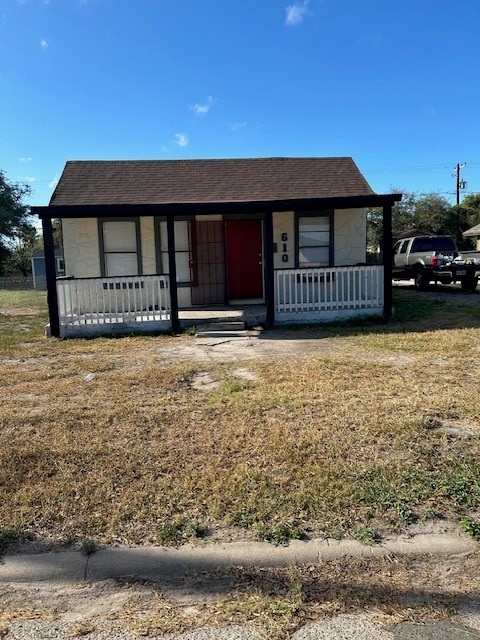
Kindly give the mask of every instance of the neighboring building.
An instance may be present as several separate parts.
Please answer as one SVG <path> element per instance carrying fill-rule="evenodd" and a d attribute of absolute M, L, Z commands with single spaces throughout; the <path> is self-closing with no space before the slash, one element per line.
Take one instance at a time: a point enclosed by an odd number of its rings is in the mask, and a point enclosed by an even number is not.
<path fill-rule="evenodd" d="M 473 227 L 465 231 L 462 235 L 466 237 L 476 237 L 476 250 L 480 252 L 480 224 L 478 224 Z"/>
<path fill-rule="evenodd" d="M 45 290 L 47 288 L 46 281 L 46 270 L 45 259 L 43 250 L 33 250 L 31 260 L 32 267 L 33 285 L 35 289 Z M 63 250 L 59 249 L 55 249 L 55 268 L 57 276 L 65 276 L 65 268 Z"/>
<path fill-rule="evenodd" d="M 51 219 L 62 219 L 66 277 L 55 285 L 51 268 L 49 294 L 52 335 L 73 335 L 134 329 L 179 327 L 178 311 L 202 306 L 263 304 L 265 323 L 346 319 L 355 315 L 391 313 L 391 254 L 385 256 L 385 266 L 366 266 L 366 207 L 383 207 L 385 237 L 391 238 L 391 208 L 402 194 L 375 195 L 351 158 L 258 158 L 250 159 L 154 161 L 68 161 L 48 207 L 34 207 L 44 224 L 44 239 L 51 236 Z M 47 259 L 51 259 L 51 246 L 45 241 Z"/>

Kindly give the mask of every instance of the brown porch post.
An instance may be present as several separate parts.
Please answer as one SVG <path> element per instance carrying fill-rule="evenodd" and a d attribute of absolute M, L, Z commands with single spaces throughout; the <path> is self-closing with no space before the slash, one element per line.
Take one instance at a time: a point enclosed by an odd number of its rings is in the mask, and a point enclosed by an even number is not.
<path fill-rule="evenodd" d="M 392 234 L 392 204 L 385 204 L 383 207 L 383 253 L 384 279 L 384 318 L 391 318 L 392 314 L 392 263 L 393 259 Z"/>
<path fill-rule="evenodd" d="M 178 303 L 177 280 L 176 264 L 175 245 L 174 218 L 174 214 L 167 214 L 167 228 L 168 250 L 169 276 L 170 299 L 171 309 L 171 318 L 172 330 L 174 333 L 178 333 L 180 329 Z"/>
<path fill-rule="evenodd" d="M 265 214 L 264 226 L 265 234 L 265 288 L 266 310 L 266 322 L 267 326 L 272 326 L 275 322 L 275 293 L 274 270 L 274 262 L 273 221 L 273 213 L 270 211 Z"/>
<path fill-rule="evenodd" d="M 60 328 L 58 302 L 58 298 L 56 280 L 55 255 L 53 236 L 53 230 L 51 218 L 46 217 L 42 219 L 44 251 L 46 273 L 47 295 L 47 301 L 49 313 L 50 325 L 50 335 L 53 337 L 60 337 Z"/>

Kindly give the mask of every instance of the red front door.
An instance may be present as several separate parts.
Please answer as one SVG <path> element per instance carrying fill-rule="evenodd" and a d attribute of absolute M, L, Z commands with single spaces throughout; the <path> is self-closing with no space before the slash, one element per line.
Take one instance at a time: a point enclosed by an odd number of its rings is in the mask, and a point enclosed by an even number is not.
<path fill-rule="evenodd" d="M 226 257 L 227 275 L 227 291 L 229 300 L 255 299 L 263 299 L 262 233 L 262 222 L 258 218 L 250 220 L 227 220 L 225 224 Z"/>

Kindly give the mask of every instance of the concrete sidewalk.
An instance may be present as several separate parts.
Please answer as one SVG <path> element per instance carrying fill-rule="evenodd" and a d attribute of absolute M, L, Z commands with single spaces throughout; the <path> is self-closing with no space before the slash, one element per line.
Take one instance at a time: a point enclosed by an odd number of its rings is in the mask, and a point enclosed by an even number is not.
<path fill-rule="evenodd" d="M 279 567 L 306 566 L 307 575 L 322 582 L 326 568 L 312 566 L 343 558 L 371 558 L 373 567 L 377 557 L 388 556 L 386 589 L 392 576 L 389 567 L 402 562 L 404 567 L 413 563 L 421 572 L 428 568 L 449 577 L 439 591 L 425 587 L 418 589 L 403 582 L 399 592 L 392 583 L 391 593 L 392 603 L 405 607 L 405 617 L 399 622 L 394 615 L 385 617 L 375 606 L 375 587 L 370 597 L 372 608 L 358 603 L 354 588 L 351 604 L 346 613 L 316 618 L 299 619 L 300 625 L 292 633 L 281 636 L 297 640 L 472 640 L 480 637 L 480 599 L 475 588 L 479 545 L 465 535 L 450 533 L 421 533 L 413 537 L 388 540 L 383 545 L 367 546 L 355 541 L 314 540 L 305 542 L 293 540 L 287 547 L 274 547 L 267 543 L 232 543 L 174 548 L 147 547 L 101 549 L 88 558 L 76 551 L 6 556 L 0 566 L 0 600 L 11 614 L 6 624 L 0 618 L 0 636 L 6 640 L 65 640 L 84 635 L 90 640 L 138 640 L 138 635 L 131 623 L 148 617 L 158 604 L 164 602 L 168 619 L 181 620 L 184 615 L 193 617 L 184 630 L 150 633 L 151 640 L 262 640 L 255 616 L 237 624 L 234 615 L 229 624 L 207 617 L 196 619 L 201 612 L 224 597 L 235 599 L 236 574 L 228 571 L 229 567 L 254 567 L 253 572 Z M 417 621 L 412 614 L 418 604 L 430 602 L 429 607 L 442 606 L 448 600 L 456 609 L 438 619 L 428 617 Z M 368 591 L 371 587 L 367 571 L 363 582 L 355 588 Z M 33 607 L 30 614 L 25 608 L 26 602 Z M 330 604 L 335 612 L 335 596 Z"/>
<path fill-rule="evenodd" d="M 352 540 L 331 540 L 291 541 L 289 545 L 276 547 L 264 542 L 242 542 L 196 546 L 185 545 L 178 548 L 150 547 L 100 549 L 88 558 L 76 551 L 55 552 L 51 553 L 5 556 L 0 567 L 0 583 L 22 583 L 39 581 L 62 582 L 78 582 L 84 580 L 100 580 L 132 576 L 166 584 L 172 583 L 191 574 L 234 566 L 281 567 L 315 564 L 341 557 L 374 557 L 399 554 L 423 554 L 452 555 L 472 552 L 478 549 L 478 544 L 466 536 L 453 534 L 421 534 L 408 538 L 387 539 L 383 544 L 368 546 Z"/>

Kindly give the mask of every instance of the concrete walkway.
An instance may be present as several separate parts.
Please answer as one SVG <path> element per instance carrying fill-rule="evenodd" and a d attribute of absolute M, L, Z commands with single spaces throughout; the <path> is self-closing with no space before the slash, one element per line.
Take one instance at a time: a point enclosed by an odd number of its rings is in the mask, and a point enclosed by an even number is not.
<path fill-rule="evenodd" d="M 366 546 L 354 541 L 313 540 L 308 542 L 292 541 L 287 547 L 275 547 L 266 543 L 234 543 L 168 548 L 151 547 L 102 549 L 87 557 L 76 551 L 6 556 L 0 566 L 0 615 L 0 637 L 6 640 L 69 640 L 80 635 L 92 640 L 138 640 L 138 635 L 128 623 L 135 620 L 135 611 L 148 612 L 166 597 L 168 615 L 200 615 L 204 606 L 229 593 L 235 582 L 233 575 L 220 571 L 228 567 L 254 567 L 267 570 L 273 567 L 310 566 L 345 557 L 372 557 L 412 554 L 412 563 L 435 555 L 434 567 L 460 567 L 462 577 L 468 563 L 470 573 L 476 574 L 477 543 L 463 535 L 436 533 L 389 540 L 379 546 Z M 395 622 L 394 618 L 382 618 L 381 612 L 361 607 L 356 609 L 353 601 L 350 613 L 307 622 L 287 636 L 294 640 L 480 640 L 480 599 L 473 593 L 462 592 L 454 580 L 444 593 L 456 598 L 463 593 L 454 615 L 441 621 Z M 149 633 L 151 640 L 258 640 L 262 637 L 253 626 L 237 625 L 233 616 L 230 624 L 204 626 L 195 618 L 188 630 L 162 634 Z M 406 585 L 405 606 L 415 608 L 415 597 Z"/>
<path fill-rule="evenodd" d="M 72 551 L 38 554 L 5 556 L 0 567 L 0 582 L 19 583 L 42 581 L 78 582 L 85 579 L 98 580 L 134 576 L 160 583 L 170 583 L 175 582 L 191 574 L 234 566 L 279 567 L 314 564 L 342 557 L 374 557 L 399 554 L 425 554 L 450 555 L 468 553 L 478 549 L 478 544 L 468 537 L 454 534 L 420 534 L 410 538 L 389 539 L 380 545 L 367 546 L 352 540 L 331 540 L 291 541 L 289 545 L 276 547 L 268 543 L 256 542 L 242 542 L 196 546 L 185 545 L 178 548 L 150 547 L 100 549 L 87 558 L 79 552 Z"/>

